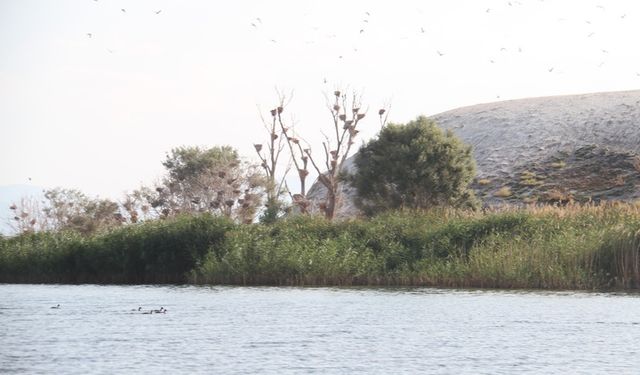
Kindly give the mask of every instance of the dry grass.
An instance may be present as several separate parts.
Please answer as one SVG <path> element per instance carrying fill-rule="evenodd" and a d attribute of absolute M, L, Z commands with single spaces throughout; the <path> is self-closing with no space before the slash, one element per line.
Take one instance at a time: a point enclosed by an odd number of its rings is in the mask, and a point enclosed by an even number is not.
<path fill-rule="evenodd" d="M 506 198 L 511 196 L 512 194 L 511 188 L 507 186 L 503 186 L 493 194 L 495 197 Z"/>

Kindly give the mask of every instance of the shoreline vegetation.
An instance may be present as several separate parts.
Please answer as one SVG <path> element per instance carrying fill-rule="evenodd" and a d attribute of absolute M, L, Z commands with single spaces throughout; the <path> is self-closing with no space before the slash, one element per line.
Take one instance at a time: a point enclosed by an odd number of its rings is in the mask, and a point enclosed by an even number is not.
<path fill-rule="evenodd" d="M 162 220 L 152 220 L 106 230 L 87 236 L 72 232 L 40 232 L 0 238 L 0 283 L 86 283 L 109 284 L 185 283 L 202 284 L 304 286 L 421 286 L 490 288 L 600 290 L 635 289 L 640 288 L 640 203 L 607 203 L 599 205 L 553 207 L 511 208 L 481 212 L 447 209 L 385 213 L 373 218 L 331 222 L 319 217 L 301 216 L 280 220 L 272 224 L 240 224 L 208 214 L 179 216 Z"/>

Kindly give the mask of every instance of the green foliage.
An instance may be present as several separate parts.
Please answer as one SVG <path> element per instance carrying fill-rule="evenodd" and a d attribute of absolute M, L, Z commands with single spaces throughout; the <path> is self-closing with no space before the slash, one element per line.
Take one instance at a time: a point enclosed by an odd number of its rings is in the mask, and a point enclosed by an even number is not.
<path fill-rule="evenodd" d="M 237 225 L 225 219 L 209 215 L 183 216 L 122 227 L 88 236 L 71 231 L 61 232 L 27 233 L 19 236 L 0 238 L 0 282 L 69 282 L 119 283 L 184 282 L 250 285 L 416 285 L 470 287 L 591 289 L 640 287 L 640 207 L 626 206 L 552 208 L 484 213 L 440 208 L 425 212 L 415 211 L 389 212 L 370 219 L 336 222 L 306 216 L 284 219 L 272 224 Z"/>
<path fill-rule="evenodd" d="M 87 237 L 71 231 L 31 233 L 0 240 L 0 282 L 56 282 L 79 283 L 83 282 L 104 283 L 178 283 L 186 281 L 186 276 L 208 252 L 220 251 L 226 234 L 234 225 L 227 220 L 206 215 L 190 217 L 179 217 L 169 220 L 159 220 L 119 228 Z"/>
<path fill-rule="evenodd" d="M 421 116 L 405 125 L 391 124 L 382 130 L 377 139 L 371 141 L 361 148 L 356 157 L 355 162 L 357 169 L 352 181 L 358 192 L 358 204 L 367 214 L 374 214 L 385 210 L 402 208 L 415 209 L 426 209 L 438 206 L 474 207 L 478 204 L 468 186 L 475 174 L 475 164 L 471 152 L 471 147 L 464 144 L 451 132 L 443 132 L 431 119 Z"/>
<path fill-rule="evenodd" d="M 163 164 L 167 171 L 167 175 L 160 184 L 153 189 L 144 187 L 131 193 L 122 205 L 133 222 L 137 222 L 139 214 L 146 218 L 169 217 L 187 213 L 208 213 L 234 219 L 239 222 L 252 222 L 262 202 L 266 181 L 255 165 L 241 162 L 236 150 L 228 146 L 216 146 L 208 149 L 197 147 L 182 147 L 173 149 L 167 156 Z"/>
<path fill-rule="evenodd" d="M 239 157 L 237 151 L 230 146 L 217 146 L 207 149 L 203 149 L 199 147 L 185 147 L 173 148 L 162 164 L 167 170 L 171 179 L 178 181 L 182 181 L 190 179 L 194 179 L 217 168 L 221 170 L 225 169 L 230 164 L 239 164 Z"/>

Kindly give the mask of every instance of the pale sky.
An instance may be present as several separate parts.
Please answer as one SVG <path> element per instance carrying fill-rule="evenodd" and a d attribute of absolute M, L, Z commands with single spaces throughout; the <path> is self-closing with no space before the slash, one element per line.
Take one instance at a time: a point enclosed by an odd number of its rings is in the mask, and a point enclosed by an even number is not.
<path fill-rule="evenodd" d="M 180 145 L 232 145 L 246 158 L 254 158 L 252 144 L 266 140 L 257 108 L 267 114 L 276 101 L 275 87 L 295 94 L 286 112 L 295 118 L 298 132 L 320 152 L 320 129 L 329 129 L 330 120 L 323 95 L 339 87 L 365 92 L 363 102 L 370 107 L 370 116 L 362 124 L 362 141 L 372 137 L 380 128 L 375 114 L 382 105 L 391 102 L 391 121 L 402 122 L 466 105 L 525 97 L 640 89 L 640 1 L 551 0 L 491 1 L 466 0 L 448 1 L 257 1 L 135 0 L 0 0 L 0 185 L 29 184 L 40 186 L 77 188 L 89 194 L 119 199 L 123 192 L 150 183 L 161 175 L 164 153 Z"/>

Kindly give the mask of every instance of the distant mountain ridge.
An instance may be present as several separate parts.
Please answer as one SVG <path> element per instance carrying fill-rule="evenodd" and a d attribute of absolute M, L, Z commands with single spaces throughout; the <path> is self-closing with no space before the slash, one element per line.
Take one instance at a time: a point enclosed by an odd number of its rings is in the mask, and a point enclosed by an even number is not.
<path fill-rule="evenodd" d="M 478 169 L 473 188 L 485 204 L 520 203 L 615 200 L 634 200 L 640 198 L 640 90 L 612 92 L 521 99 L 481 104 L 459 108 L 431 116 L 442 128 L 451 130 L 465 142 L 472 146 Z M 337 216 L 352 216 L 358 213 L 352 198 L 356 192 L 346 186 Z M 308 197 L 315 202 L 321 201 L 325 193 L 324 188 L 316 182 L 309 191 Z M 344 165 L 347 170 L 353 171 L 353 157 Z"/>

